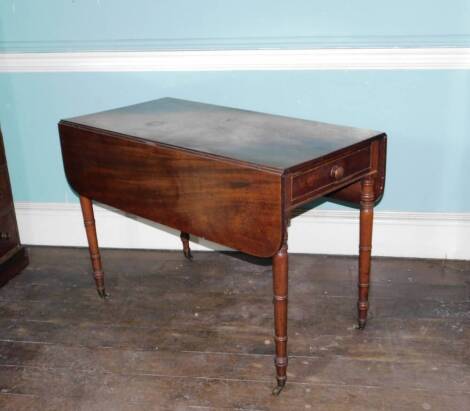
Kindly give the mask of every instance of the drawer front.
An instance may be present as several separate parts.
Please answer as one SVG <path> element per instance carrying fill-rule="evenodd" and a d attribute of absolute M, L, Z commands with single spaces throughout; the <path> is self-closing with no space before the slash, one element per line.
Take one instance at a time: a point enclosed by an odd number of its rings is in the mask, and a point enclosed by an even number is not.
<path fill-rule="evenodd" d="M 370 164 L 371 154 L 370 145 L 357 151 L 336 158 L 306 171 L 298 173 L 292 176 L 291 197 L 292 203 L 300 202 L 321 192 L 327 192 L 359 175 L 363 174 L 370 170 Z"/>
<path fill-rule="evenodd" d="M 6 168 L 0 166 L 0 214 L 4 214 L 8 209 L 11 209 L 12 205 L 12 198 L 9 181 L 8 172 Z"/>
<path fill-rule="evenodd" d="M 19 242 L 19 238 L 18 233 L 14 211 L 12 211 L 0 217 L 0 254 L 2 254 L 11 248 L 15 247 Z"/>

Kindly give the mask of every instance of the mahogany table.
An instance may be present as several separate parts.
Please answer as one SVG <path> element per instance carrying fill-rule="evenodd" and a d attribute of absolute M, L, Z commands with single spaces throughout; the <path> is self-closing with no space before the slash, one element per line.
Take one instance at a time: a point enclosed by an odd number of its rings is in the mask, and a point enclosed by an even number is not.
<path fill-rule="evenodd" d="M 329 197 L 360 205 L 359 283 L 358 318 L 359 328 L 365 328 L 367 314 L 373 215 L 373 205 L 384 191 L 386 150 L 386 133 L 284 117 L 170 98 L 165 98 L 140 104 L 60 121 L 59 128 L 65 173 L 70 184 L 80 197 L 96 287 L 101 298 L 106 295 L 93 213 L 92 200 L 171 227 L 180 231 L 185 256 L 190 258 L 189 233 L 255 256 L 272 258 L 273 271 L 276 385 L 273 393 L 278 395 L 286 383 L 288 270 L 287 230 L 292 210 L 319 197 Z"/>

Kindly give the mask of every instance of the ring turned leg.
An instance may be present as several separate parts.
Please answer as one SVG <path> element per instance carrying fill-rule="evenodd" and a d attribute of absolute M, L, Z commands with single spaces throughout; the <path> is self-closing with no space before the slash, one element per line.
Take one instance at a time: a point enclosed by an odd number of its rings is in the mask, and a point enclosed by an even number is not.
<path fill-rule="evenodd" d="M 80 202 L 82 210 L 85 228 L 88 242 L 91 261 L 97 291 L 100 297 L 104 298 L 108 296 L 106 293 L 104 283 L 104 274 L 102 267 L 97 238 L 95 224 L 93 209 L 92 200 L 84 196 L 80 196 Z"/>
<path fill-rule="evenodd" d="M 180 237 L 183 244 L 183 251 L 184 255 L 188 260 L 192 260 L 193 258 L 190 248 L 189 243 L 190 236 L 189 233 L 183 232 L 181 232 Z"/>
<path fill-rule="evenodd" d="M 279 395 L 286 383 L 287 376 L 286 373 L 288 361 L 287 354 L 287 315 L 288 293 L 288 257 L 287 246 L 285 243 L 278 252 L 273 257 L 273 267 L 274 315 L 275 333 L 274 337 L 275 343 L 275 362 L 277 378 L 277 385 L 273 390 L 273 395 Z"/>
<path fill-rule="evenodd" d="M 374 198 L 373 181 L 371 178 L 367 178 L 362 181 L 361 186 L 360 217 L 360 234 L 359 257 L 359 277 L 358 286 L 359 290 L 358 309 L 358 326 L 360 330 L 366 326 L 368 307 L 369 279 L 370 275 L 373 217 Z"/>

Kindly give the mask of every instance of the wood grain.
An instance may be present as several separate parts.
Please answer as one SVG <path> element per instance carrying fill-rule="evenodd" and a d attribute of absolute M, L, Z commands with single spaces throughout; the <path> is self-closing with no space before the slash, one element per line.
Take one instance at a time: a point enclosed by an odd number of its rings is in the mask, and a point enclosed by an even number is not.
<path fill-rule="evenodd" d="M 233 162 L 210 158 L 197 154 L 115 136 L 87 131 L 62 124 L 60 128 L 62 149 L 66 175 L 71 186 L 83 196 L 188 233 L 261 257 L 271 257 L 280 247 L 282 236 L 281 178 L 280 174 Z"/>
<path fill-rule="evenodd" d="M 20 241 L 15 212 L 10 181 L 5 153 L 2 133 L 0 128 L 0 287 L 5 284 L 12 278 L 21 272 L 29 262 L 26 250 L 20 243 Z"/>
<path fill-rule="evenodd" d="M 5 410 L 173 410 L 177 409 L 274 410 L 306 409 L 335 410 L 366 409 L 415 410 L 430 406 L 434 409 L 467 410 L 470 397 L 467 387 L 470 383 L 469 329 L 466 325 L 469 310 L 467 282 L 470 275 L 470 263 L 463 261 L 377 258 L 374 265 L 371 326 L 360 332 L 355 327 L 356 257 L 289 255 L 290 297 L 289 382 L 280 397 L 269 395 L 272 384 L 272 339 L 271 282 L 269 261 L 243 258 L 241 254 L 195 252 L 195 260 L 191 263 L 182 258 L 181 252 L 129 250 L 103 250 L 111 282 L 116 290 L 105 305 L 89 286 L 87 250 L 55 247 L 34 247 L 30 250 L 32 265 L 0 291 L 0 409 Z M 127 291 L 134 284 L 133 294 Z"/>

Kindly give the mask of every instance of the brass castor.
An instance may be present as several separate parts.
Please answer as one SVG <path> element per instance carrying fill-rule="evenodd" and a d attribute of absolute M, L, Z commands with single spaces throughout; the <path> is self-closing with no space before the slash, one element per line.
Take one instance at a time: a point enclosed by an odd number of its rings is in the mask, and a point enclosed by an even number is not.
<path fill-rule="evenodd" d="M 189 241 L 190 237 L 189 233 L 183 232 L 181 232 L 180 237 L 183 244 L 183 252 L 186 259 L 191 260 L 193 259 L 193 257 L 191 253 L 191 250 L 189 245 Z"/>
<path fill-rule="evenodd" d="M 281 392 L 285 386 L 286 382 L 286 379 L 281 379 L 283 380 L 278 379 L 277 382 L 277 386 L 273 388 L 272 393 L 274 396 L 278 396 Z"/>
<path fill-rule="evenodd" d="M 105 299 L 109 297 L 109 293 L 108 295 L 103 287 L 102 289 L 97 289 L 97 292 L 99 296 L 103 299 Z"/>

